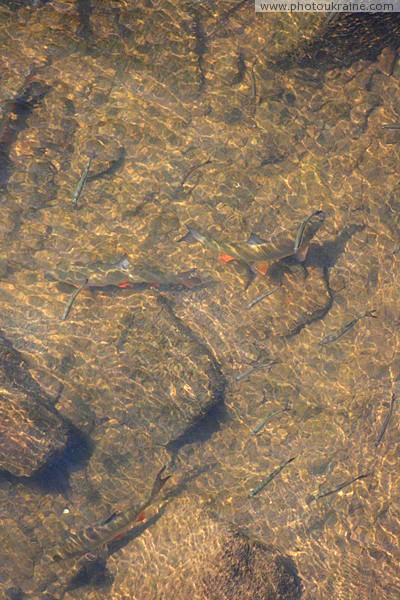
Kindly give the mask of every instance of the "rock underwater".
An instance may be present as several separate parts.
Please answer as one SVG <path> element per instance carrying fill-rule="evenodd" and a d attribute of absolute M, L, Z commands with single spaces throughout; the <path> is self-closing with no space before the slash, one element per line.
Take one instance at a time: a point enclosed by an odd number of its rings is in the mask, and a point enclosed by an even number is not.
<path fill-rule="evenodd" d="M 0 468 L 16 476 L 24 476 L 29 477 L 33 475 L 57 454 L 63 451 L 67 442 L 67 426 L 54 408 L 46 401 L 45 396 L 31 377 L 20 355 L 4 337 L 0 338 Z"/>

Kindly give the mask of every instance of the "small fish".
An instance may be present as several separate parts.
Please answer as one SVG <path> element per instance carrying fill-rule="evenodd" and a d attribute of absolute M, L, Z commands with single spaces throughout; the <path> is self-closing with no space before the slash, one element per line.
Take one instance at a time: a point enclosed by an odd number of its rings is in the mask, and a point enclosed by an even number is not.
<path fill-rule="evenodd" d="M 257 85 L 255 72 L 254 68 L 259 59 L 255 58 L 252 63 L 251 66 L 250 74 L 251 80 L 251 85 L 252 107 L 252 115 L 255 116 L 257 109 Z"/>
<path fill-rule="evenodd" d="M 185 236 L 178 240 L 178 242 L 199 242 L 211 249 L 219 253 L 220 258 L 223 262 L 228 263 L 235 260 L 240 261 L 251 267 L 255 273 L 265 275 L 268 269 L 269 262 L 275 260 L 279 260 L 293 256 L 300 262 L 304 261 L 307 253 L 309 244 L 312 238 L 323 223 L 325 219 L 325 213 L 322 211 L 315 211 L 307 220 L 307 224 L 301 223 L 304 231 L 301 237 L 301 245 L 296 254 L 294 251 L 294 244 L 293 239 L 284 239 L 280 236 L 271 239 L 267 242 L 263 240 L 256 234 L 252 233 L 246 243 L 233 243 L 218 241 L 212 237 L 202 233 L 191 226 L 187 226 L 188 232 Z"/>
<path fill-rule="evenodd" d="M 396 398 L 395 394 L 392 394 L 391 402 L 390 405 L 389 410 L 384 420 L 380 430 L 374 443 L 375 447 L 378 447 L 385 433 L 392 415 L 393 411 L 394 405 Z"/>
<path fill-rule="evenodd" d="M 282 285 L 282 283 L 279 284 L 279 285 L 261 294 L 256 297 L 246 305 L 246 308 L 249 309 L 251 308 L 260 301 L 265 298 L 272 294 L 279 289 Z"/>
<path fill-rule="evenodd" d="M 343 325 L 340 329 L 324 337 L 318 344 L 320 346 L 324 346 L 334 342 L 345 334 L 360 320 L 365 317 L 378 318 L 374 313 L 376 313 L 376 310 L 370 310 L 372 311 L 367 311 L 359 315 Z"/>
<path fill-rule="evenodd" d="M 234 377 L 234 381 L 239 381 L 247 377 L 256 371 L 265 368 L 270 367 L 281 362 L 279 359 L 269 359 L 269 358 L 259 362 L 256 361 L 247 369 L 240 373 Z"/>
<path fill-rule="evenodd" d="M 390 125 L 386 125 L 382 126 L 382 129 L 387 130 L 399 130 L 400 128 L 400 124 L 394 124 Z"/>
<path fill-rule="evenodd" d="M 278 467 L 263 481 L 251 491 L 248 495 L 249 499 L 255 496 L 267 486 L 285 467 L 294 460 L 295 460 L 296 457 L 292 457 L 284 462 Z"/>
<path fill-rule="evenodd" d="M 252 436 L 257 434 L 269 421 L 280 413 L 290 411 L 290 409 L 287 403 L 284 408 L 274 411 L 265 417 L 254 429 L 251 433 Z"/>
<path fill-rule="evenodd" d="M 61 318 L 62 321 L 65 321 L 78 294 L 85 288 L 88 283 L 88 278 L 85 278 L 85 280 L 83 284 L 72 293 L 68 301 L 63 314 Z"/>
<path fill-rule="evenodd" d="M 344 488 L 359 480 L 363 479 L 367 477 L 371 476 L 371 473 L 366 473 L 368 474 L 363 474 L 358 476 L 339 485 L 337 487 L 326 492 L 324 492 L 310 498 L 310 502 L 313 500 L 317 500 L 328 496 L 338 492 Z"/>
<path fill-rule="evenodd" d="M 96 153 L 92 153 L 89 157 L 88 161 L 82 174 L 77 187 L 72 201 L 74 208 L 77 208 L 78 201 L 81 195 L 87 179 L 92 160 Z"/>
<path fill-rule="evenodd" d="M 192 174 L 194 172 L 202 167 L 212 163 L 212 161 L 209 157 L 208 159 L 200 164 L 194 166 L 190 169 L 182 179 L 180 185 L 183 186 Z"/>
<path fill-rule="evenodd" d="M 307 255 L 310 242 L 315 235 L 321 225 L 321 220 L 325 220 L 325 213 L 322 211 L 317 211 L 305 219 L 303 221 L 297 233 L 294 248 L 294 253 L 299 261 L 299 262 L 303 262 Z"/>
<path fill-rule="evenodd" d="M 74 557 L 77 558 L 81 556 L 92 552 L 114 540 L 121 539 L 134 525 L 143 521 L 145 517 L 145 510 L 150 507 L 160 493 L 170 476 L 162 477 L 166 467 L 164 466 L 158 473 L 149 498 L 143 505 L 138 508 L 129 508 L 125 511 L 112 513 L 107 519 L 92 527 L 88 527 L 81 532 L 76 534 L 71 534 L 66 541 L 50 550 L 44 558 L 44 561 L 51 562 L 61 562 Z"/>

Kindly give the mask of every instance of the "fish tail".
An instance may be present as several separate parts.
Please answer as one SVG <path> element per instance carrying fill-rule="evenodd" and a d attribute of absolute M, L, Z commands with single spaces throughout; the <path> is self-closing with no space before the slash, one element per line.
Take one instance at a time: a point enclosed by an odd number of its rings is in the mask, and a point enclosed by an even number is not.
<path fill-rule="evenodd" d="M 252 232 L 249 237 L 247 241 L 246 240 L 246 245 L 253 246 L 264 244 L 267 242 L 261 238 L 256 233 Z"/>
<path fill-rule="evenodd" d="M 267 272 L 269 267 L 269 261 L 261 261 L 254 263 L 253 267 L 256 271 L 257 273 L 262 275 L 266 275 Z"/>
<path fill-rule="evenodd" d="M 198 241 L 195 232 L 191 227 L 187 226 L 188 232 L 181 238 L 176 241 L 179 243 L 183 242 L 192 243 Z"/>
<path fill-rule="evenodd" d="M 365 317 L 378 318 L 376 314 L 373 314 L 377 312 L 374 308 L 373 310 L 367 311 L 364 314 Z"/>
<path fill-rule="evenodd" d="M 161 477 L 164 472 L 166 468 L 164 465 L 158 473 L 156 479 L 154 483 L 149 502 L 151 503 L 159 494 L 167 481 L 171 476 L 171 475 L 165 476 L 167 477 Z"/>

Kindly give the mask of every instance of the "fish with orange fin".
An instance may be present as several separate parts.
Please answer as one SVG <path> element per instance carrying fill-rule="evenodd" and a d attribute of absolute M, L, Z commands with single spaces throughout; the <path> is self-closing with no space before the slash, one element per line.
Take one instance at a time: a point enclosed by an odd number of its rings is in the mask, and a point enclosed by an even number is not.
<path fill-rule="evenodd" d="M 300 263 L 304 261 L 307 255 L 310 242 L 324 222 L 326 216 L 324 211 L 318 210 L 304 220 L 298 230 L 296 238 L 283 239 L 280 235 L 266 242 L 253 233 L 246 243 L 238 243 L 220 242 L 208 235 L 201 233 L 195 228 L 188 226 L 188 233 L 178 241 L 199 242 L 209 248 L 218 252 L 222 261 L 227 263 L 235 260 L 246 264 L 254 273 L 265 275 L 269 267 L 270 262 L 293 257 Z"/>
<path fill-rule="evenodd" d="M 71 534 L 65 542 L 54 547 L 43 557 L 42 562 L 47 563 L 59 563 L 73 558 L 77 559 L 82 556 L 93 552 L 113 541 L 121 539 L 130 530 L 137 524 L 144 521 L 146 510 L 154 503 L 170 476 L 162 477 L 166 468 L 164 465 L 158 473 L 153 486 L 152 491 L 147 501 L 139 507 L 132 507 L 120 512 L 116 511 L 105 520 L 96 525 L 88 527 L 78 533 Z"/>
<path fill-rule="evenodd" d="M 76 262 L 72 264 L 68 261 L 64 260 L 59 263 L 54 270 L 46 274 L 47 279 L 70 285 L 74 287 L 80 287 L 87 278 L 86 288 L 106 288 L 110 287 L 133 288 L 144 284 L 162 291 L 185 289 L 194 289 L 203 287 L 212 283 L 209 279 L 204 281 L 192 271 L 188 271 L 176 273 L 168 273 L 149 265 L 132 265 L 127 255 L 123 254 L 117 260 L 108 262 L 98 261 L 91 263 Z"/>

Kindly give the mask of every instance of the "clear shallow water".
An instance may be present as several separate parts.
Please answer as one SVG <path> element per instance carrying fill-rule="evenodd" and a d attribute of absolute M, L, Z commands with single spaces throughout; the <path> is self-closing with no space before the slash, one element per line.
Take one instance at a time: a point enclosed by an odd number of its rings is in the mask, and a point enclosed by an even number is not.
<path fill-rule="evenodd" d="M 398 132 L 381 129 L 384 124 L 399 122 L 399 70 L 397 53 L 382 42 L 349 65 L 348 56 L 310 66 L 289 54 L 323 26 L 320 16 L 257 15 L 244 3 L 234 11 L 234 3 L 160 3 L 98 2 L 90 15 L 79 14 L 74 2 L 52 2 L 40 9 L 1 10 L 3 145 L 9 160 L 2 170 L 1 331 L 24 356 L 33 377 L 54 400 L 58 411 L 88 437 L 86 451 L 72 450 L 45 485 L 3 478 L 0 488 L 2 519 L 1 589 L 30 587 L 35 567 L 44 551 L 68 534 L 107 516 L 116 503 L 143 501 L 161 464 L 168 464 L 176 485 L 190 475 L 183 492 L 255 536 L 275 546 L 295 561 L 307 599 L 398 598 L 399 524 L 398 415 L 396 408 L 380 446 L 373 445 L 398 384 L 398 253 Z M 245 307 L 253 297 L 277 284 L 273 274 L 258 278 L 244 291 L 245 272 L 238 266 L 221 264 L 214 253 L 200 245 L 177 244 L 189 221 L 221 239 L 243 242 L 254 229 L 263 237 L 294 231 L 306 216 L 321 208 L 328 217 L 310 247 L 307 279 L 300 270 L 285 276 L 281 289 L 249 310 Z M 214 285 L 192 290 L 116 289 L 82 291 L 65 322 L 60 321 L 71 290 L 47 277 L 59 265 L 116 261 L 125 252 L 133 265 L 150 266 L 169 273 L 194 270 L 201 279 L 213 278 Z M 376 309 L 378 319 L 362 319 L 346 336 L 323 349 L 316 344 L 323 338 L 366 309 Z M 65 593 L 66 598 L 118 598 L 125 592 L 106 581 L 106 588 L 94 584 Z M 14 133 L 10 125 L 10 101 L 28 90 L 34 95 L 33 109 L 24 112 Z M 249 500 L 247 493 L 291 455 L 297 458 L 261 494 Z M 89 153 L 96 151 L 88 181 L 75 211 L 71 200 Z M 307 498 L 366 472 L 372 475 L 333 495 L 308 504 Z M 280 362 L 236 382 L 235 377 L 265 355 Z M 275 417 L 256 437 L 249 434 L 264 416 L 289 402 L 290 410 Z M 117 551 L 108 562 L 115 575 L 119 570 Z"/>

